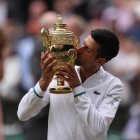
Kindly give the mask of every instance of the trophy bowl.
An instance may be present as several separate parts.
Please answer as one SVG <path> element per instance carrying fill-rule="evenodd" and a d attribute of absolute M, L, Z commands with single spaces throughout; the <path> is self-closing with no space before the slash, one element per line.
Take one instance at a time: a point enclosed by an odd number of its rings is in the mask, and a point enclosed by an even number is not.
<path fill-rule="evenodd" d="M 54 31 L 49 33 L 49 30 L 45 28 L 44 28 L 41 30 L 41 34 L 43 42 L 43 48 L 44 52 L 49 51 L 49 55 L 53 55 L 54 56 L 54 60 L 55 60 L 59 61 L 57 63 L 53 68 L 54 69 L 62 65 L 67 67 L 67 62 L 71 63 L 74 67 L 76 56 L 77 58 L 77 53 L 76 48 L 78 48 L 80 43 L 79 37 L 74 35 L 74 33 L 70 31 L 67 31 L 66 29 L 68 26 L 62 22 L 62 20 L 61 15 L 58 15 L 57 23 L 53 25 Z M 69 86 L 65 86 L 64 84 L 64 80 L 61 79 L 57 77 L 55 78 L 57 81 L 57 85 L 49 89 L 50 93 L 59 94 L 64 94 L 71 93 L 72 91 L 72 90 Z M 55 75 L 59 73 L 60 72 L 56 72 Z"/>

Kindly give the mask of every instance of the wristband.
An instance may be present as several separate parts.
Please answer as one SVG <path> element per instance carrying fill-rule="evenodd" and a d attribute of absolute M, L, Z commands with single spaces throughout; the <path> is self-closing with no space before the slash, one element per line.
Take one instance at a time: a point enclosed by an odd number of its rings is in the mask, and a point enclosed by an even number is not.
<path fill-rule="evenodd" d="M 41 96 L 36 93 L 35 88 L 34 86 L 33 89 L 33 90 L 36 96 L 40 98 L 43 98 L 45 96 Z"/>
<path fill-rule="evenodd" d="M 82 92 L 78 94 L 74 95 L 74 98 L 78 96 L 86 93 L 86 91 Z"/>

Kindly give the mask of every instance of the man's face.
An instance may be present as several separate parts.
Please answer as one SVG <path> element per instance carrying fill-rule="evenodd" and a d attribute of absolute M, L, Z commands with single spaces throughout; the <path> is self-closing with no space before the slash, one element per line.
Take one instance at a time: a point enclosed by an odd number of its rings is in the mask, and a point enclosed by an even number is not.
<path fill-rule="evenodd" d="M 90 68 L 95 67 L 95 66 L 97 62 L 96 62 L 97 60 L 95 59 L 97 55 L 98 50 L 100 46 L 96 41 L 95 43 L 95 40 L 90 36 L 88 36 L 85 40 L 83 45 L 77 50 L 77 57 L 75 63 L 75 65 L 81 66 L 87 68 L 85 67 Z"/>

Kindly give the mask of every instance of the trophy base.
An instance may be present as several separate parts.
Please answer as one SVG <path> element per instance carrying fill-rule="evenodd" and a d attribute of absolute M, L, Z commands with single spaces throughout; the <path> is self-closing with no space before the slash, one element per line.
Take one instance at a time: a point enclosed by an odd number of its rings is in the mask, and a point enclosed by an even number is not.
<path fill-rule="evenodd" d="M 72 92 L 72 89 L 70 87 L 66 86 L 55 86 L 49 89 L 50 93 L 59 94 L 67 94 Z"/>

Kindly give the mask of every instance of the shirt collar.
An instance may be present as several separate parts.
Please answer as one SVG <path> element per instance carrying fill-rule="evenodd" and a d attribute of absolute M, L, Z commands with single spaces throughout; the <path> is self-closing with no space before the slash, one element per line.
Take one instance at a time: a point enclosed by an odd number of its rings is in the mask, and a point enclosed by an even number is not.
<path fill-rule="evenodd" d="M 87 79 L 86 82 L 89 78 L 90 79 L 94 77 L 95 78 L 97 76 L 103 75 L 105 72 L 105 71 L 102 66 L 101 66 L 99 70 Z M 75 66 L 75 69 L 79 78 L 79 79 L 82 84 L 81 80 L 80 73 L 80 66 Z"/>

